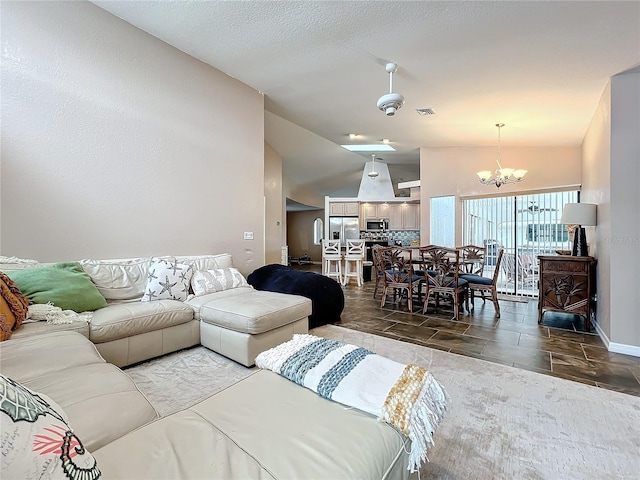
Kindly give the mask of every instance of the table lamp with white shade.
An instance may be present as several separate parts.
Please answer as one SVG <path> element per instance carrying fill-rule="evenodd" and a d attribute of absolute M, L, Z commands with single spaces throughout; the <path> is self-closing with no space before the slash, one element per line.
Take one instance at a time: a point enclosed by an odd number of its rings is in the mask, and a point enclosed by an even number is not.
<path fill-rule="evenodd" d="M 596 226 L 596 204 L 582 203 L 568 203 L 564 205 L 563 212 L 560 223 L 567 225 L 577 225 L 574 235 L 572 254 L 574 256 L 588 256 L 588 248 L 586 240 L 586 236 L 584 226 Z"/>

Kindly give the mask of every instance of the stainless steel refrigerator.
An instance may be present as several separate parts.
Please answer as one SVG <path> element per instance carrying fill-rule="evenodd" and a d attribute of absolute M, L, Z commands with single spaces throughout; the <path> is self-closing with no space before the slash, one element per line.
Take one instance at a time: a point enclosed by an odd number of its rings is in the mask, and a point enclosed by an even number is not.
<path fill-rule="evenodd" d="M 360 234 L 359 221 L 358 217 L 330 217 L 329 234 L 329 239 L 341 239 L 341 246 L 346 247 L 346 239 L 360 239 Z"/>

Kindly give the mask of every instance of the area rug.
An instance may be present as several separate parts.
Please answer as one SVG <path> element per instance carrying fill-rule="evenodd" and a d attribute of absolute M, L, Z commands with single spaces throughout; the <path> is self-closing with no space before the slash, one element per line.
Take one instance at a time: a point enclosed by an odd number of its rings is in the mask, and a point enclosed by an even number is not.
<path fill-rule="evenodd" d="M 510 367 L 452 354 L 332 325 L 326 325 L 310 331 L 315 335 L 358 345 L 403 363 L 415 363 L 428 368 L 448 392 L 452 400 L 451 408 L 434 436 L 435 445 L 429 452 L 430 462 L 422 468 L 420 479 L 543 479 L 556 480 L 608 478 L 635 479 L 640 468 L 640 398 Z M 162 416 L 187 407 L 221 390 L 253 372 L 202 347 L 197 347 L 160 358 L 125 370 Z"/>

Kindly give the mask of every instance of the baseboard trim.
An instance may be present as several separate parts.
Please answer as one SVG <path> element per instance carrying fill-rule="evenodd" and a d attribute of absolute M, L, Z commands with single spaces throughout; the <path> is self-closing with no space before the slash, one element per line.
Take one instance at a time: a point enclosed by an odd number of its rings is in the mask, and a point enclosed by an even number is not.
<path fill-rule="evenodd" d="M 636 357 L 640 357 L 640 346 L 629 345 L 620 343 L 612 342 L 597 323 L 595 325 L 596 331 L 609 351 L 614 353 L 618 353 L 632 356 Z"/>
<path fill-rule="evenodd" d="M 640 347 L 638 346 L 609 342 L 608 350 L 612 352 L 617 353 L 628 355 L 636 357 L 640 357 Z"/>

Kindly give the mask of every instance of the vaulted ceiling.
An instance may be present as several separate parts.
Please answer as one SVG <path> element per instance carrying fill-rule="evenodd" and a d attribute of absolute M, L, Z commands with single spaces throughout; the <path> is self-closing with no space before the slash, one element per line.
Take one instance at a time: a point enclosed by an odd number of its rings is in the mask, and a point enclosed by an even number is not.
<path fill-rule="evenodd" d="M 579 146 L 609 77 L 640 64 L 640 1 L 589 1 L 579 2 L 517 1 L 509 2 L 473 1 L 114 1 L 95 0 L 96 5 L 265 94 L 265 140 L 281 154 L 286 177 L 320 195 L 356 196 L 367 154 L 350 153 L 338 145 L 346 143 L 378 143 L 388 137 L 397 152 L 376 155 L 387 163 L 394 183 L 419 179 L 419 147 L 474 146 L 497 145 L 495 123 L 503 122 L 502 145 L 537 146 Z M 384 68 L 389 61 L 399 64 L 392 88 L 406 97 L 405 105 L 391 118 L 376 108 L 377 99 L 389 91 L 389 77 Z M 435 115 L 419 116 L 416 109 L 431 107 Z M 361 134 L 356 140 L 348 140 L 347 133 Z"/>

